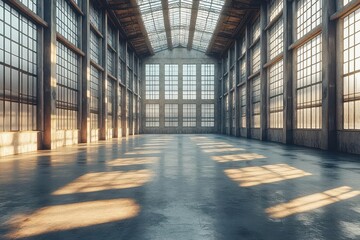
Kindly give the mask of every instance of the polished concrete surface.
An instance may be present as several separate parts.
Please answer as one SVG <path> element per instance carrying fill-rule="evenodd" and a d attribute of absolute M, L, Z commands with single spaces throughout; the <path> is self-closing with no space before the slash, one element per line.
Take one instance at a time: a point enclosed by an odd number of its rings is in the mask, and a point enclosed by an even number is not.
<path fill-rule="evenodd" d="M 196 240 L 271 239 L 277 240 L 360 239 L 360 157 L 279 144 L 217 135 L 142 135 L 129 138 L 63 148 L 52 151 L 46 151 L 1 158 L 0 167 L 0 239 L 22 239 L 71 240 L 112 239 L 141 240 L 146 239 L 185 240 L 192 239 Z"/>

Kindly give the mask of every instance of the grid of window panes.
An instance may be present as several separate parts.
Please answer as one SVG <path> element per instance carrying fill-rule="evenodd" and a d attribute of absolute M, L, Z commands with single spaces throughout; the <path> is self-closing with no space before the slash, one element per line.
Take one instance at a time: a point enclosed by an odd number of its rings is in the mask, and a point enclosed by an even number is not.
<path fill-rule="evenodd" d="M 343 42 L 344 50 L 343 58 L 344 63 L 343 68 L 344 79 L 343 88 L 344 125 L 344 129 L 360 129 L 360 8 L 347 15 L 344 19 L 344 27 L 343 34 L 344 38 Z M 344 2 L 345 4 L 348 2 Z"/>
<path fill-rule="evenodd" d="M 214 117 L 215 115 L 214 104 L 201 104 L 201 127 L 214 127 Z"/>
<path fill-rule="evenodd" d="M 223 78 L 224 86 L 224 93 L 227 93 L 229 90 L 229 77 L 227 73 Z"/>
<path fill-rule="evenodd" d="M 37 0 L 18 0 L 22 3 L 32 11 L 35 13 L 37 13 Z"/>
<path fill-rule="evenodd" d="M 73 52 L 64 45 L 58 42 L 57 45 L 57 66 L 56 70 L 57 80 L 57 97 L 56 101 L 57 115 L 57 128 L 62 130 L 67 129 L 77 129 L 77 121 L 79 101 L 78 102 L 79 94 L 79 58 L 77 54 Z"/>
<path fill-rule="evenodd" d="M 260 124 L 261 102 L 261 93 L 260 88 L 261 84 L 260 77 L 257 77 L 252 80 L 251 98 L 252 107 L 251 108 L 251 127 L 254 128 L 260 128 Z"/>
<path fill-rule="evenodd" d="M 114 126 L 113 122 L 114 116 L 114 111 L 115 113 L 114 107 L 115 107 L 113 103 L 114 103 L 115 99 L 115 81 L 111 79 L 107 79 L 107 90 L 106 88 L 107 94 L 106 92 L 107 98 L 107 125 L 109 128 L 113 128 Z"/>
<path fill-rule="evenodd" d="M 252 61 L 252 69 L 251 67 L 252 73 L 255 73 L 260 70 L 260 43 L 258 43 L 251 49 Z"/>
<path fill-rule="evenodd" d="M 116 54 L 112 49 L 108 48 L 108 52 L 107 56 L 108 60 L 107 63 L 107 67 L 108 73 L 112 75 L 113 76 L 117 75 L 115 74 L 116 64 Z"/>
<path fill-rule="evenodd" d="M 102 16 L 101 15 L 101 11 L 97 8 L 94 6 L 93 1 L 90 1 L 90 15 L 89 19 L 91 24 L 99 30 L 101 29 L 102 22 L 101 20 Z"/>
<path fill-rule="evenodd" d="M 101 72 L 98 71 L 95 67 L 91 66 L 90 71 L 90 109 L 91 129 L 98 129 L 99 127 L 99 114 L 100 94 L 100 90 Z"/>
<path fill-rule="evenodd" d="M 319 129 L 322 125 L 322 53 L 322 46 L 321 39 L 322 35 L 320 34 L 297 49 L 297 92 L 297 128 L 302 129 L 304 128 L 309 129 Z"/>
<path fill-rule="evenodd" d="M 178 125 L 178 104 L 165 104 L 165 127 L 177 127 Z"/>
<path fill-rule="evenodd" d="M 214 99 L 214 89 L 215 77 L 215 73 L 214 64 L 202 64 L 201 67 L 201 99 Z"/>
<path fill-rule="evenodd" d="M 302 37 L 317 26 L 321 24 L 322 20 L 322 1 L 324 0 L 297 0 L 296 21 L 297 26 L 296 29 L 297 37 L 298 39 Z"/>
<path fill-rule="evenodd" d="M 282 60 L 269 67 L 269 105 L 270 117 L 269 122 L 270 128 L 283 128 L 283 60 Z"/>
<path fill-rule="evenodd" d="M 115 30 L 111 27 L 110 23 L 108 23 L 107 34 L 107 44 L 113 48 L 114 49 L 116 49 L 116 43 L 115 45 L 116 39 L 116 34 Z"/>
<path fill-rule="evenodd" d="M 79 44 L 79 22 L 78 20 L 79 18 L 77 14 L 73 8 L 68 1 L 64 0 L 57 0 L 56 5 L 56 30 L 70 42 L 76 46 L 80 45 Z"/>
<path fill-rule="evenodd" d="M 271 27 L 269 31 L 269 59 L 272 59 L 278 55 L 283 52 L 283 20 L 282 18 L 278 20 L 276 24 Z"/>
<path fill-rule="evenodd" d="M 183 104 L 183 127 L 196 127 L 196 104 Z"/>
<path fill-rule="evenodd" d="M 165 64 L 165 99 L 178 99 L 178 65 L 176 64 Z"/>
<path fill-rule="evenodd" d="M 235 128 L 236 126 L 236 113 L 235 109 L 236 105 L 236 101 L 235 99 L 236 95 L 234 91 L 232 92 L 231 93 L 231 98 L 232 114 L 232 127 Z"/>
<path fill-rule="evenodd" d="M 119 128 L 121 128 L 122 120 L 122 104 L 123 100 L 122 99 L 124 90 L 122 86 L 119 86 L 118 89 L 118 114 Z"/>
<path fill-rule="evenodd" d="M 146 119 L 145 121 L 146 127 L 159 127 L 159 104 L 146 104 L 145 115 L 146 113 Z"/>
<path fill-rule="evenodd" d="M 229 123 L 230 118 L 230 114 L 229 99 L 229 95 L 225 95 L 227 96 L 224 96 L 224 101 L 225 117 L 225 128 L 229 128 L 230 126 L 230 121 Z"/>
<path fill-rule="evenodd" d="M 183 67 L 183 99 L 189 100 L 190 99 L 196 99 L 196 82 L 197 84 L 196 77 L 196 65 L 194 64 L 184 64 Z"/>
<path fill-rule="evenodd" d="M 234 67 L 230 69 L 230 89 L 234 88 L 236 85 L 236 80 L 235 80 L 236 78 L 235 73 L 235 69 Z"/>
<path fill-rule="evenodd" d="M 242 59 L 241 57 L 240 64 L 240 75 L 239 79 L 240 83 L 245 82 L 246 80 L 246 60 L 244 56 Z"/>
<path fill-rule="evenodd" d="M 240 126 L 242 128 L 246 128 L 246 114 L 247 104 L 246 100 L 247 96 L 246 91 L 246 85 L 242 85 L 240 89 L 240 107 L 241 111 Z"/>
<path fill-rule="evenodd" d="M 37 30 L 36 25 L 20 14 L 14 9 L 2 1 L 0 1 L 0 93 L 0 131 L 17 131 L 36 130 L 36 114 L 37 92 Z"/>
<path fill-rule="evenodd" d="M 256 42 L 259 38 L 260 36 L 260 18 L 259 18 L 253 23 L 251 31 L 252 39 L 252 43 Z"/>
<path fill-rule="evenodd" d="M 270 4 L 269 11 L 269 16 L 271 22 L 275 17 L 279 15 L 283 9 L 283 0 L 272 0 Z"/>
<path fill-rule="evenodd" d="M 147 99 L 159 99 L 159 64 L 146 64 L 145 67 L 145 92 L 146 90 L 145 97 Z"/>
<path fill-rule="evenodd" d="M 90 31 L 90 56 L 91 60 L 98 64 L 101 64 L 101 60 L 100 56 L 101 50 L 101 39 L 94 31 Z"/>

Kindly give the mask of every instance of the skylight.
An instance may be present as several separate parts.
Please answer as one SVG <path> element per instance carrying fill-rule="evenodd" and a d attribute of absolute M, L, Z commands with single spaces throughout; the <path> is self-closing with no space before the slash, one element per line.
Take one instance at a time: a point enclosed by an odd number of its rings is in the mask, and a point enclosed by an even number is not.
<path fill-rule="evenodd" d="M 197 16 L 195 26 L 194 38 L 192 40 L 192 48 L 204 52 L 206 52 L 216 26 L 219 19 L 220 13 L 224 4 L 224 0 L 200 0 L 197 12 Z M 164 17 L 162 1 L 158 0 L 137 0 L 147 33 L 151 44 L 155 52 L 156 52 L 169 48 L 165 26 L 166 16 Z M 171 39 L 172 47 L 187 47 L 189 40 L 189 33 L 192 16 L 193 0 L 167 0 L 168 2 L 170 33 L 168 35 Z"/>

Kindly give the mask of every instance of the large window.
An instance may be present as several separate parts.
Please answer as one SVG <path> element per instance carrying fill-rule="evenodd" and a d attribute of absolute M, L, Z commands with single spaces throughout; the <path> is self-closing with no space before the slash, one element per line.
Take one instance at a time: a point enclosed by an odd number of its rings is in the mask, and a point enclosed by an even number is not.
<path fill-rule="evenodd" d="M 194 64 L 186 64 L 184 65 L 183 66 L 183 99 L 196 99 L 196 75 L 196 65 Z"/>
<path fill-rule="evenodd" d="M 318 129 L 322 127 L 322 52 L 321 35 L 319 35 L 306 43 L 297 50 L 297 82 L 296 80 L 297 88 L 297 128 Z"/>
<path fill-rule="evenodd" d="M 251 101 L 252 105 L 251 110 L 251 127 L 254 128 L 260 128 L 260 122 L 261 104 L 260 106 L 261 100 L 260 88 L 261 84 L 260 77 L 257 77 L 252 80 L 251 88 Z"/>
<path fill-rule="evenodd" d="M 146 118 L 145 123 L 146 121 L 146 127 L 159 127 L 159 104 L 146 104 L 145 108 L 146 114 Z"/>
<path fill-rule="evenodd" d="M 344 18 L 344 28 L 343 33 L 344 39 L 343 41 L 344 47 L 343 62 L 344 60 L 343 71 L 343 81 L 344 120 L 344 129 L 360 129 L 360 26 L 360 9 L 358 9 Z M 348 2 L 344 2 L 345 5 Z"/>
<path fill-rule="evenodd" d="M 183 127 L 196 127 L 196 104 L 183 104 Z"/>
<path fill-rule="evenodd" d="M 20 14 L 14 9 L 2 1 L 0 1 L 0 93 L 0 131 L 21 131 L 36 130 L 37 76 L 37 44 L 38 38 L 36 25 Z"/>
<path fill-rule="evenodd" d="M 252 65 L 251 72 L 253 74 L 259 71 L 260 69 L 260 43 L 257 43 L 251 50 L 251 57 L 252 55 L 251 61 Z"/>
<path fill-rule="evenodd" d="M 214 89 L 215 75 L 214 64 L 202 64 L 201 67 L 201 99 L 214 99 Z"/>
<path fill-rule="evenodd" d="M 176 64 L 165 64 L 165 99 L 178 99 L 178 65 Z"/>
<path fill-rule="evenodd" d="M 146 86 L 145 88 L 146 92 L 145 97 L 147 99 L 159 99 L 159 64 L 146 64 L 145 67 L 145 82 Z"/>
<path fill-rule="evenodd" d="M 76 129 L 79 127 L 77 126 L 79 99 L 79 56 L 75 53 L 59 42 L 57 44 L 57 67 L 56 71 L 57 79 L 57 97 L 56 101 L 57 115 L 57 129 Z"/>
<path fill-rule="evenodd" d="M 165 104 L 165 127 L 177 127 L 178 125 L 178 104 Z"/>
<path fill-rule="evenodd" d="M 283 22 L 282 17 L 274 26 L 270 28 L 269 33 L 269 58 L 272 59 L 278 55 L 283 52 Z"/>
<path fill-rule="evenodd" d="M 214 114 L 215 116 L 214 104 L 201 104 L 201 126 L 204 127 L 214 127 Z"/>
<path fill-rule="evenodd" d="M 304 36 L 305 34 L 309 32 L 317 26 L 321 24 L 322 20 L 322 1 L 324 0 L 297 0 L 297 15 L 296 20 L 297 26 L 296 30 L 298 39 Z"/>
<path fill-rule="evenodd" d="M 224 101 L 225 117 L 225 127 L 228 128 L 230 127 L 230 121 L 229 123 L 230 117 L 230 111 L 229 100 L 229 96 L 228 94 L 224 96 Z"/>
<path fill-rule="evenodd" d="M 113 104 L 115 100 L 115 81 L 111 79 L 108 79 L 107 82 L 107 120 L 107 124 L 108 128 L 114 128 L 114 121 L 115 105 Z"/>
<path fill-rule="evenodd" d="M 57 0 L 56 5 L 56 28 L 57 32 L 64 36 L 67 40 L 76 46 L 80 45 L 79 44 L 79 25 L 78 16 L 68 1 L 64 0 Z"/>
<path fill-rule="evenodd" d="M 283 128 L 283 69 L 284 67 L 283 58 L 281 58 L 268 67 L 269 89 L 269 94 L 268 98 L 269 104 L 269 128 Z M 283 27 L 283 17 L 281 16 L 268 31 L 269 38 L 268 43 L 269 56 L 268 60 L 271 60 L 283 52 L 283 36 L 284 32 Z M 269 21 L 279 16 L 283 7 L 283 0 L 274 0 L 270 3 L 269 10 Z"/>
<path fill-rule="evenodd" d="M 98 129 L 99 127 L 99 114 L 100 94 L 100 90 L 101 72 L 98 71 L 95 67 L 91 66 L 90 71 L 90 111 L 91 129 Z"/>
<path fill-rule="evenodd" d="M 242 128 L 246 128 L 246 115 L 247 103 L 246 99 L 247 99 L 246 89 L 246 85 L 242 85 L 240 89 L 240 112 L 241 110 L 240 127 Z"/>
<path fill-rule="evenodd" d="M 282 128 L 283 126 L 283 60 L 280 60 L 280 61 L 269 67 L 269 92 L 270 104 L 269 102 L 270 110 L 270 118 L 269 120 L 270 128 Z"/>

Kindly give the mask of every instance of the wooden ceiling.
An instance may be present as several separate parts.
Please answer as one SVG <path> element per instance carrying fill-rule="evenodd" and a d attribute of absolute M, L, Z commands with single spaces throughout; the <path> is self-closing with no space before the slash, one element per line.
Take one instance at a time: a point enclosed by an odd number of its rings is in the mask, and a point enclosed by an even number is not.
<path fill-rule="evenodd" d="M 226 0 L 218 22 L 206 53 L 209 55 L 216 57 L 220 57 L 231 45 L 246 21 L 248 17 L 257 12 L 260 6 L 261 0 Z M 123 33 L 136 52 L 139 57 L 144 57 L 155 54 L 147 35 L 144 24 L 142 20 L 139 7 L 136 0 L 102 0 L 102 5 L 107 9 L 110 14 L 118 20 L 117 25 L 119 25 Z"/>

